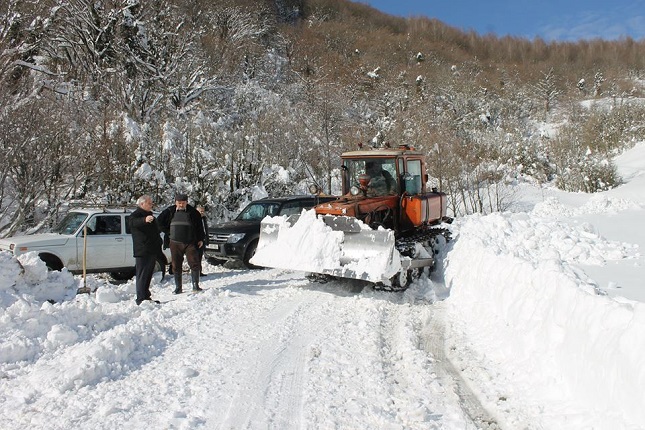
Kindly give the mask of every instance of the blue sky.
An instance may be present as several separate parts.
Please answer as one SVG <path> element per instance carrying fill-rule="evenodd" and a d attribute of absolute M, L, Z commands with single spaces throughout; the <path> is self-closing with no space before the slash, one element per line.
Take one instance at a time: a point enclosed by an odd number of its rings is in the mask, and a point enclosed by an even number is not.
<path fill-rule="evenodd" d="M 386 13 L 405 17 L 422 15 L 437 19 L 449 25 L 466 30 L 473 30 L 480 34 L 494 33 L 499 36 L 509 35 L 529 38 L 540 37 L 546 41 L 573 41 L 597 38 L 614 40 L 628 35 L 636 40 L 645 39 L 645 0 L 559 0 L 486 0 L 361 0 L 356 2 L 368 4 Z"/>

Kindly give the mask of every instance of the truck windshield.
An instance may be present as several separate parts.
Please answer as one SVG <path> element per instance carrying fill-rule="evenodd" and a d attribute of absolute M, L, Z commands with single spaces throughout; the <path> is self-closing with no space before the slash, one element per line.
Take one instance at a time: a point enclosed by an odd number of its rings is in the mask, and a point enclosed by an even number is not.
<path fill-rule="evenodd" d="M 236 220 L 255 221 L 260 221 L 266 216 L 274 216 L 278 215 L 279 205 L 275 203 L 267 203 L 255 202 L 250 204 L 237 216 Z"/>
<path fill-rule="evenodd" d="M 60 234 L 71 234 L 75 233 L 82 224 L 88 215 L 86 213 L 76 212 L 69 212 L 59 224 L 55 227 L 53 231 Z"/>
<path fill-rule="evenodd" d="M 344 166 L 346 177 L 346 189 L 344 193 L 348 192 L 350 187 L 359 185 L 359 175 L 363 174 L 367 174 L 371 177 L 375 177 L 388 174 L 392 178 L 396 178 L 397 176 L 396 172 L 395 159 L 371 158 L 365 158 L 361 159 L 344 159 Z"/>

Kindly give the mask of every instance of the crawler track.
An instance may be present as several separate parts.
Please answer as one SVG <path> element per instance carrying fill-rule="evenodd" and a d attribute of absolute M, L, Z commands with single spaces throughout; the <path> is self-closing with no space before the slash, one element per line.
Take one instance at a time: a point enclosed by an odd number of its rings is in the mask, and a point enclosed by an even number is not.
<path fill-rule="evenodd" d="M 409 235 L 403 236 L 396 239 L 395 247 L 402 257 L 408 257 L 414 259 L 419 257 L 417 244 L 419 244 L 435 257 L 438 251 L 438 247 L 441 242 L 450 240 L 450 231 L 444 228 L 437 228 L 427 227 L 418 230 Z M 425 268 L 409 270 L 403 277 L 396 275 L 392 278 L 391 286 L 380 283 L 374 284 L 374 289 L 381 291 L 390 291 L 394 292 L 406 290 L 412 282 L 420 277 L 422 272 L 425 270 L 429 273 L 434 267 L 434 265 Z"/>

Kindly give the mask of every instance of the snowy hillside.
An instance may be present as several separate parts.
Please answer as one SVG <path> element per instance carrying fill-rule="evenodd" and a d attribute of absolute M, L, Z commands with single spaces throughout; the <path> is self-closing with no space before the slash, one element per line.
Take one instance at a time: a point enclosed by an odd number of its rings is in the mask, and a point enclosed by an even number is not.
<path fill-rule="evenodd" d="M 171 278 L 155 281 L 152 291 L 162 305 L 134 305 L 134 282 L 115 285 L 96 275 L 87 280 L 96 293 L 72 297 L 81 280 L 66 273 L 49 273 L 35 256 L 22 256 L 22 266 L 5 254 L 0 256 L 0 378 L 0 429 L 138 429 L 142 428 L 207 429 L 640 429 L 645 421 L 645 295 L 643 254 L 645 235 L 640 224 L 645 212 L 645 145 L 640 144 L 616 160 L 626 185 L 598 195 L 570 194 L 550 189 L 521 189 L 520 211 L 457 219 L 451 227 L 454 239 L 442 253 L 442 264 L 430 279 L 423 278 L 404 293 L 376 292 L 364 284 L 349 281 L 312 284 L 299 272 L 276 270 L 251 271 L 207 265 L 203 293 L 173 296 Z"/>

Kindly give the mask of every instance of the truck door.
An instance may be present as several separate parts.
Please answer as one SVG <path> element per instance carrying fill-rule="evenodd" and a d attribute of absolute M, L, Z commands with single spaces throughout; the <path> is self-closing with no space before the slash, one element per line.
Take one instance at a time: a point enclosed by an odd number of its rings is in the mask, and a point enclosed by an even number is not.
<path fill-rule="evenodd" d="M 86 257 L 87 267 L 93 269 L 118 268 L 126 266 L 125 261 L 126 249 L 127 245 L 121 214 L 96 214 L 87 222 L 87 252 Z M 81 238 L 78 242 L 79 269 L 82 269 L 83 243 L 81 231 Z"/>

